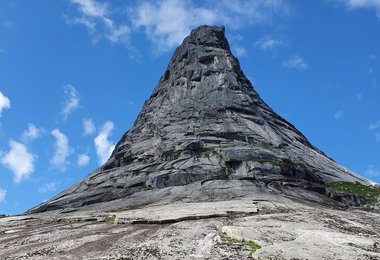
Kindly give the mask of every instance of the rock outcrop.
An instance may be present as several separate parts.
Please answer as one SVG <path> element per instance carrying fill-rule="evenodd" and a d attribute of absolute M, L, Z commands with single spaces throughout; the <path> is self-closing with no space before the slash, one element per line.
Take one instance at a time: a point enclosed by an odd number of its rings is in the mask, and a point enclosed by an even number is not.
<path fill-rule="evenodd" d="M 0 219 L 0 259 L 8 260 L 75 259 L 92 259 L 96 260 L 113 259 L 131 259 L 135 260 L 160 259 L 192 260 L 197 259 L 226 259 L 230 260 L 267 259 L 285 260 L 294 259 L 342 259 L 369 260 L 380 259 L 380 222 L 379 213 L 350 208 L 341 210 L 316 204 L 297 202 L 291 199 L 271 193 L 262 193 L 258 200 L 251 198 L 224 201 L 194 202 L 187 203 L 179 202 L 130 210 L 106 212 L 99 210 L 93 212 L 79 211 L 67 213 L 51 211 L 23 216 L 12 216 Z"/>
<path fill-rule="evenodd" d="M 176 50 L 166 70 L 150 98 L 145 103 L 132 128 L 124 134 L 107 162 L 80 182 L 48 201 L 34 208 L 29 212 L 38 212 L 57 209 L 82 207 L 88 205 L 120 199 L 135 198 L 134 202 L 127 205 L 141 205 L 153 200 L 138 200 L 139 196 L 146 197 L 150 194 L 157 199 L 169 196 L 174 199 L 183 196 L 182 191 L 189 193 L 189 187 L 196 185 L 198 191 L 202 194 L 202 187 L 217 190 L 216 200 L 225 186 L 229 194 L 234 191 L 241 195 L 246 190 L 286 191 L 297 196 L 299 189 L 328 196 L 329 192 L 322 185 L 332 181 L 347 181 L 370 185 L 367 180 L 340 166 L 311 144 L 304 135 L 291 124 L 273 111 L 260 97 L 242 71 L 238 61 L 232 54 L 224 32 L 224 27 L 202 26 L 193 31 Z M 353 198 L 342 193 L 337 199 L 360 203 L 360 198 Z M 167 189 L 167 193 L 158 191 Z"/>

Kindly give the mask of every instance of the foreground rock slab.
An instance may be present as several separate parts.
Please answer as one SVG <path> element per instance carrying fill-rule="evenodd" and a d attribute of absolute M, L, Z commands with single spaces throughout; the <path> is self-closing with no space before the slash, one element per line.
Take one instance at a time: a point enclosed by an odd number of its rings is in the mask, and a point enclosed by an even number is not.
<path fill-rule="evenodd" d="M 357 209 L 344 209 L 332 208 L 316 204 L 299 203 L 279 196 L 269 195 L 264 199 L 258 199 L 254 197 L 227 201 L 215 201 L 192 203 L 179 203 L 151 206 L 145 208 L 112 212 L 90 211 L 70 212 L 66 213 L 56 212 L 10 217 L 0 219 L 0 259 L 252 259 L 249 255 L 252 249 L 249 245 L 251 241 L 261 246 L 251 257 L 257 259 L 380 259 L 380 214 Z"/>

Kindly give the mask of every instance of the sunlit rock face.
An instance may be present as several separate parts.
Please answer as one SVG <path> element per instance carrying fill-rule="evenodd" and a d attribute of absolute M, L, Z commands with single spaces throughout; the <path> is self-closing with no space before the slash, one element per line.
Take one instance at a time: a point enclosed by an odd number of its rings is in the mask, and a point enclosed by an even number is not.
<path fill-rule="evenodd" d="M 29 212 L 36 212 L 57 209 L 82 207 L 88 205 L 123 198 L 137 197 L 137 193 L 145 198 L 150 193 L 155 194 L 156 189 L 168 189 L 168 194 L 159 196 L 169 196 L 174 199 L 182 196 L 180 188 L 169 189 L 171 187 L 182 187 L 188 194 L 189 184 L 199 183 L 197 200 L 202 193 L 202 186 L 215 191 L 214 200 L 224 193 L 217 189 L 225 188 L 227 193 L 244 194 L 246 187 L 251 185 L 253 190 L 257 188 L 271 192 L 278 192 L 292 187 L 327 195 L 322 183 L 339 180 L 369 184 L 365 179 L 342 167 L 312 145 L 301 132 L 271 109 L 260 97 L 242 71 L 238 60 L 231 52 L 225 33 L 224 27 L 212 26 L 202 26 L 192 31 L 175 51 L 164 74 L 160 79 L 150 98 L 146 101 L 132 128 L 124 134 L 107 162 L 80 182 L 48 201 L 34 208 Z M 136 200 L 133 205 L 148 203 L 146 199 Z M 345 198 L 341 196 L 340 200 L 355 201 L 359 198 Z"/>

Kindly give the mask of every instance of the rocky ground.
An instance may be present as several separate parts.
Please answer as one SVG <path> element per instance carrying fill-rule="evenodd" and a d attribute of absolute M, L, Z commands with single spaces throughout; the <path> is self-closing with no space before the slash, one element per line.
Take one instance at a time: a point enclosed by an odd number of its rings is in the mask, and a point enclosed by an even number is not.
<path fill-rule="evenodd" d="M 343 205 L 359 206 L 366 204 L 376 204 L 380 195 L 380 189 L 364 178 L 339 165 L 310 143 L 302 133 L 271 109 L 260 97 L 242 71 L 239 62 L 232 54 L 222 26 L 201 26 L 193 31 L 176 50 L 167 68 L 150 97 L 145 103 L 132 128 L 124 134 L 107 162 L 84 179 L 51 199 L 29 210 L 25 216 L 0 217 L 0 259 L 220 259 L 373 259 L 380 259 L 380 213 L 363 208 L 344 208 Z"/>
<path fill-rule="evenodd" d="M 177 202 L 165 205 L 153 205 L 139 209 L 104 212 L 93 210 L 66 212 L 58 211 L 29 215 L 0 218 L 0 259 L 251 259 L 274 259 L 380 259 L 380 213 L 356 208 L 333 208 L 314 203 L 300 202 L 271 194 L 260 194 L 259 199 L 252 196 L 228 201 L 209 201 L 194 203 Z"/>

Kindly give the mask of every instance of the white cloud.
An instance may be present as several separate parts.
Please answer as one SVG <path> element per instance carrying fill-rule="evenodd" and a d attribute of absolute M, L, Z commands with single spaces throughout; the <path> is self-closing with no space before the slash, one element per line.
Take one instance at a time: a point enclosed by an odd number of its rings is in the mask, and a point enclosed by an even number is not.
<path fill-rule="evenodd" d="M 283 62 L 283 66 L 290 69 L 306 70 L 307 69 L 309 65 L 299 56 L 298 55 L 294 55 L 290 57 L 289 60 Z"/>
<path fill-rule="evenodd" d="M 79 94 L 75 87 L 69 84 L 64 87 L 65 97 L 66 95 L 66 100 L 64 104 L 64 106 L 62 110 L 62 114 L 65 120 L 75 109 L 77 109 L 78 108 L 80 100 Z"/>
<path fill-rule="evenodd" d="M 11 105 L 9 98 L 3 95 L 3 94 L 0 90 L 0 116 L 1 118 L 2 111 L 5 109 L 10 109 Z"/>
<path fill-rule="evenodd" d="M 105 3 L 99 3 L 95 1 L 91 0 L 71 0 L 72 3 L 75 3 L 79 5 L 79 8 L 82 13 L 89 16 L 94 17 L 101 17 L 99 18 L 106 17 L 106 16 L 108 12 L 107 4 Z"/>
<path fill-rule="evenodd" d="M 199 24 L 213 24 L 218 20 L 215 11 L 207 9 L 203 7 L 195 7 L 192 1 L 172 0 L 162 0 L 164 1 L 152 2 L 142 2 L 131 14 L 134 28 L 142 27 L 143 28 L 148 39 L 152 41 L 157 47 L 157 52 L 163 52 L 177 45 L 188 35 L 192 28 Z"/>
<path fill-rule="evenodd" d="M 98 157 L 99 165 L 103 164 L 107 161 L 115 147 L 115 145 L 108 140 L 109 136 L 111 133 L 114 127 L 113 123 L 111 121 L 107 121 L 102 127 L 99 132 L 99 133 L 94 140 L 96 151 Z"/>
<path fill-rule="evenodd" d="M 368 129 L 371 130 L 375 130 L 379 128 L 380 128 L 380 120 L 375 121 L 377 122 L 371 122 L 369 125 Z M 375 133 L 375 140 L 376 142 L 380 142 L 380 132 L 376 132 L 378 133 Z"/>
<path fill-rule="evenodd" d="M 64 171 L 67 164 L 67 161 L 66 161 L 68 157 L 72 152 L 70 147 L 68 138 L 58 129 L 55 129 L 50 133 L 56 138 L 54 146 L 55 150 L 52 158 L 50 162 L 53 166 L 63 171 Z"/>
<path fill-rule="evenodd" d="M 113 43 L 120 43 L 124 42 L 124 43 L 129 45 L 129 35 L 131 30 L 130 30 L 129 26 L 125 25 L 120 25 L 111 29 L 108 34 L 105 35 L 105 37 L 111 41 Z"/>
<path fill-rule="evenodd" d="M 42 186 L 39 187 L 38 190 L 39 193 L 43 193 L 54 192 L 56 191 L 56 184 L 53 182 L 49 182 L 51 183 L 47 183 Z"/>
<path fill-rule="evenodd" d="M 77 5 L 79 13 L 82 16 L 70 18 L 66 17 L 67 22 L 73 24 L 80 24 L 85 26 L 94 37 L 94 42 L 98 41 L 101 38 L 105 38 L 109 40 L 113 43 L 121 43 L 130 46 L 129 41 L 129 36 L 131 31 L 129 26 L 125 24 L 116 24 L 113 18 L 111 17 L 112 13 L 110 10 L 108 3 L 100 3 L 94 0 L 71 0 L 72 3 Z"/>
<path fill-rule="evenodd" d="M 41 136 L 42 130 L 36 127 L 34 124 L 30 123 L 29 122 L 28 127 L 24 132 L 23 131 L 22 138 L 24 141 L 33 140 Z"/>
<path fill-rule="evenodd" d="M 86 27 L 90 33 L 90 34 L 94 34 L 96 31 L 96 23 L 93 21 L 85 17 L 77 17 L 69 18 L 66 16 L 65 15 L 66 22 L 69 24 L 78 25 L 76 24 L 82 25 Z M 96 42 L 95 40 L 94 42 Z"/>
<path fill-rule="evenodd" d="M 83 154 L 78 155 L 77 162 L 78 166 L 82 167 L 87 165 L 89 163 L 90 159 L 90 157 L 86 154 L 85 153 Z"/>
<path fill-rule="evenodd" d="M 222 1 L 210 2 L 214 3 L 214 6 L 210 6 L 209 9 L 214 11 L 219 20 L 218 22 L 226 25 L 231 28 L 237 29 L 248 25 L 252 25 L 266 23 L 271 22 L 275 16 L 280 16 L 289 14 L 289 7 L 285 0 L 222 0 Z"/>
<path fill-rule="evenodd" d="M 345 3 L 347 7 L 351 9 L 366 8 L 374 8 L 376 11 L 377 16 L 380 20 L 380 1 L 378 0 L 337 0 L 344 3 Z"/>
<path fill-rule="evenodd" d="M 334 115 L 334 117 L 335 119 L 339 119 L 343 117 L 344 113 L 344 111 L 342 110 L 337 111 Z"/>
<path fill-rule="evenodd" d="M 235 47 L 234 49 L 236 56 L 241 57 L 243 57 L 247 55 L 247 52 L 245 48 L 240 46 Z"/>
<path fill-rule="evenodd" d="M 34 162 L 35 158 L 27 149 L 27 147 L 23 144 L 13 140 L 10 140 L 9 144 L 10 148 L 9 152 L 4 155 L 1 159 L 1 163 L 12 171 L 14 176 L 14 182 L 18 183 L 27 178 L 34 170 Z"/>
<path fill-rule="evenodd" d="M 0 189 L 0 203 L 6 202 L 5 201 L 7 191 L 1 188 Z"/>
<path fill-rule="evenodd" d="M 375 122 L 371 122 L 369 126 L 369 130 L 373 130 L 379 128 L 380 128 L 380 120 L 379 120 Z"/>
<path fill-rule="evenodd" d="M 78 13 L 76 16 L 72 17 L 65 16 L 67 23 L 72 24 L 79 24 L 85 26 L 91 35 L 95 43 L 101 39 L 107 39 L 111 42 L 124 44 L 130 51 L 133 58 L 137 52 L 131 44 L 130 38 L 133 33 L 139 29 L 143 29 L 148 40 L 152 41 L 155 46 L 155 52 L 158 54 L 167 51 L 181 43 L 184 37 L 188 35 L 191 29 L 203 24 L 224 24 L 229 28 L 236 30 L 242 27 L 271 22 L 274 17 L 289 14 L 289 7 L 285 0 L 226 0 L 214 1 L 176 0 L 138 1 L 134 4 L 129 3 L 124 6 L 124 10 L 129 10 L 128 14 L 124 16 L 119 16 L 123 9 L 112 8 L 111 4 L 93 0 L 71 0 L 71 3 L 77 7 Z"/>
<path fill-rule="evenodd" d="M 84 132 L 83 135 L 91 135 L 95 133 L 96 129 L 96 128 L 92 120 L 93 119 L 83 119 L 82 123 L 83 123 Z"/>
<path fill-rule="evenodd" d="M 275 38 L 271 36 L 266 36 L 259 39 L 259 40 L 255 42 L 254 46 L 259 48 L 265 51 L 272 51 L 279 47 L 286 45 L 287 44 L 283 41 L 279 39 Z"/>
<path fill-rule="evenodd" d="M 237 30 L 242 27 L 262 23 L 269 22 L 274 16 L 283 14 L 288 12 L 288 6 L 281 0 L 263 1 L 265 0 L 224 0 L 215 2 L 209 1 L 203 2 L 201 7 L 198 2 L 187 0 L 189 1 L 177 0 L 161 0 L 163 1 L 149 2 L 145 1 L 141 3 L 130 12 L 132 19 L 133 28 L 143 28 L 148 39 L 152 41 L 156 46 L 158 52 L 163 52 L 176 46 L 181 43 L 184 37 L 188 35 L 191 29 L 203 24 L 224 24 L 229 28 Z"/>

